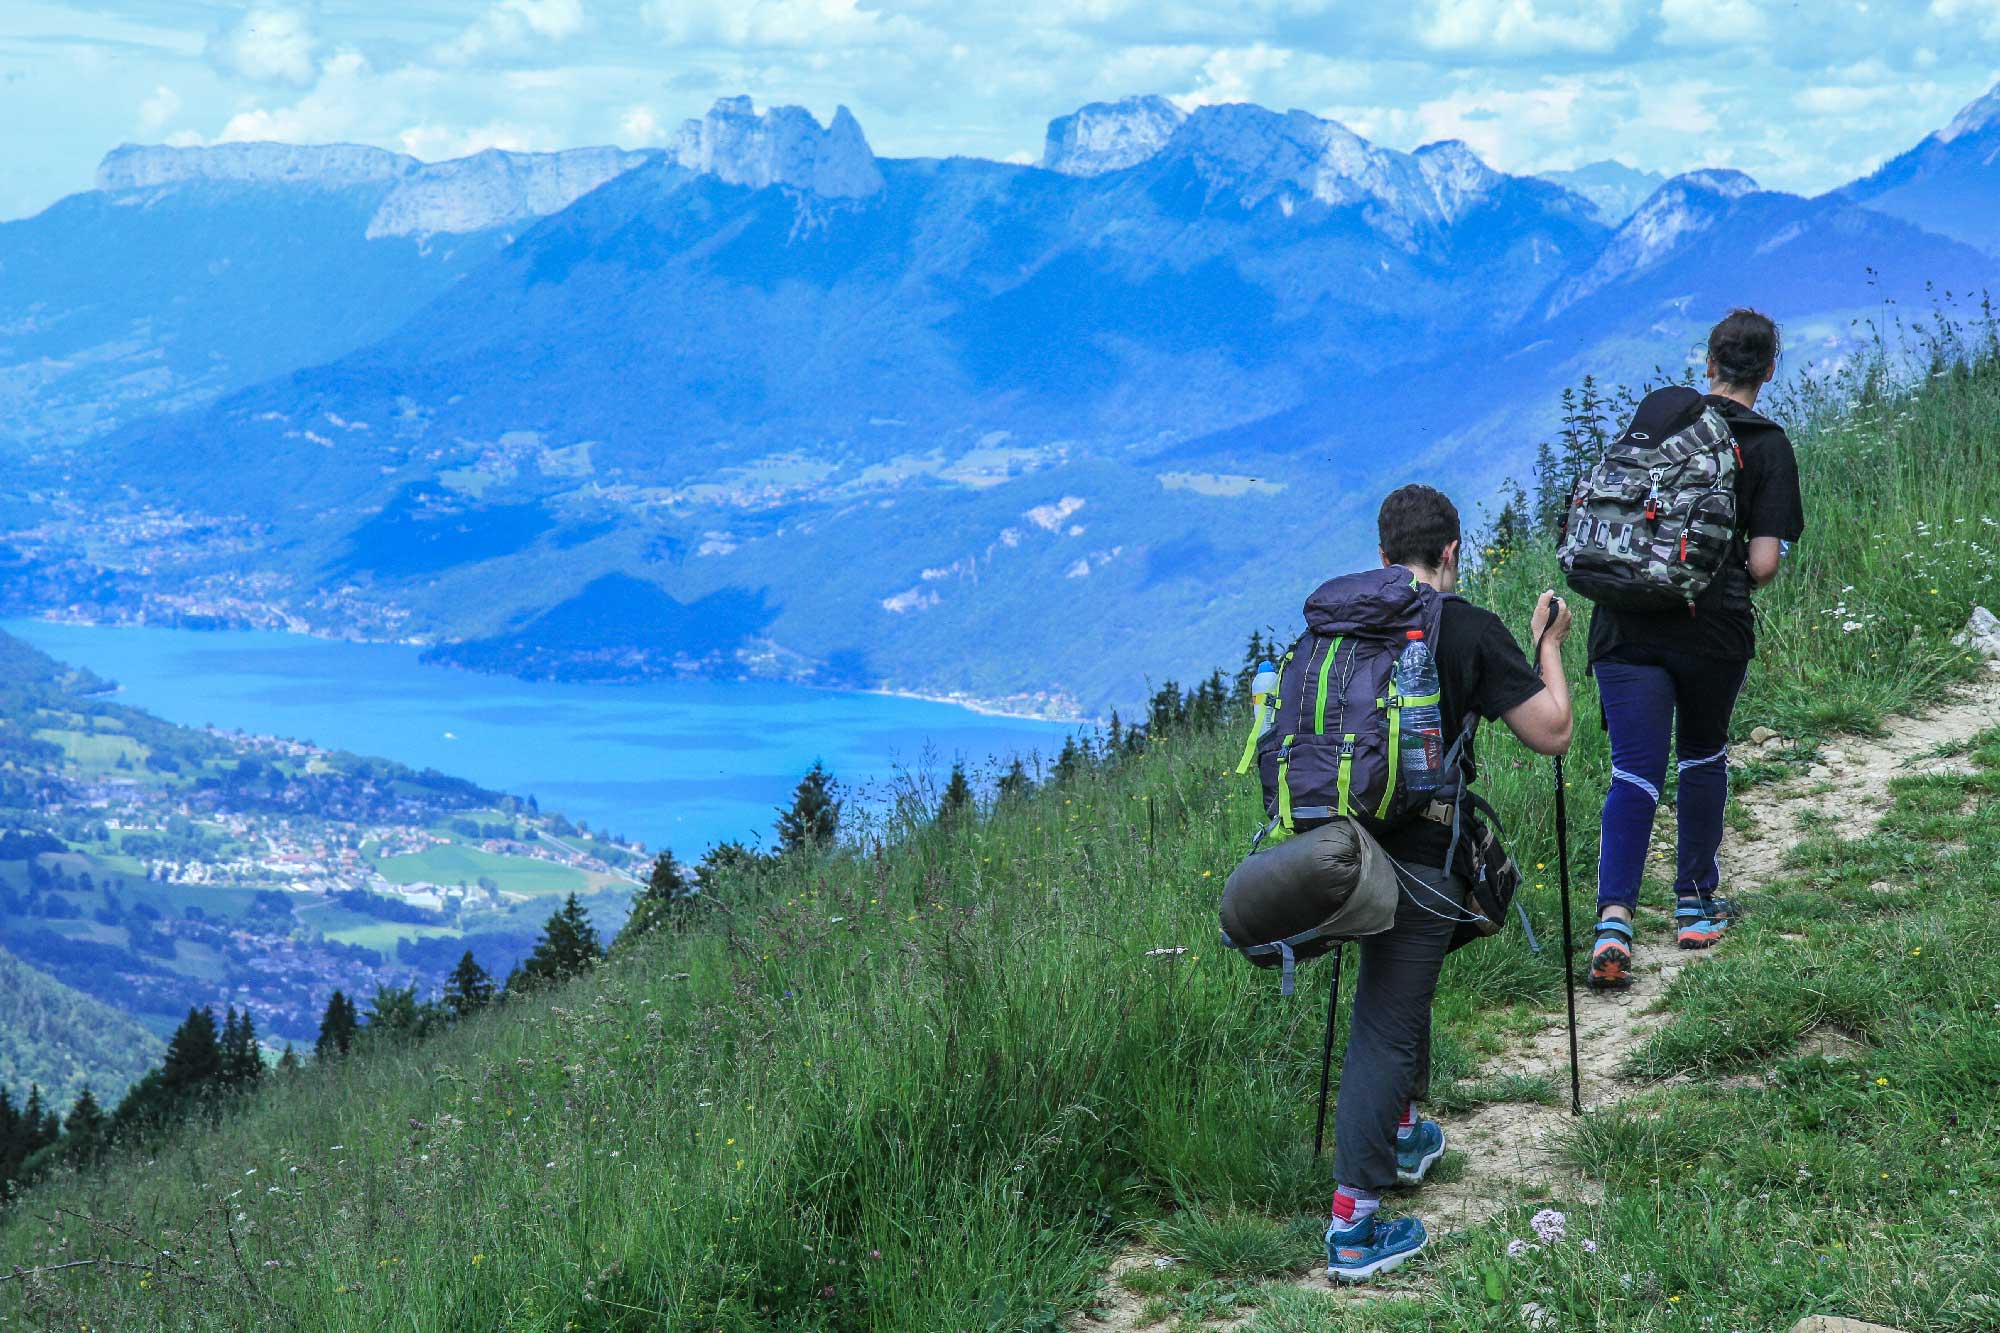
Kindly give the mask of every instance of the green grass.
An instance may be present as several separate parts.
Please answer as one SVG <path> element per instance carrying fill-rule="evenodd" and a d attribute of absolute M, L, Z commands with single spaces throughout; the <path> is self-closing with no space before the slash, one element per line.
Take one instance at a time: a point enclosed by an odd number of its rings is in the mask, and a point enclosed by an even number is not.
<path fill-rule="evenodd" d="M 30 1324 L 131 1328 L 642 1330 L 1046 1329 L 1090 1302 L 1110 1255 L 1135 1238 L 1176 1249 L 1184 1262 L 1143 1295 L 1169 1327 L 1250 1311 L 1259 1330 L 1519 1329 L 1532 1302 L 1569 1328 L 1781 1330 L 1806 1312 L 1857 1313 L 1916 1331 L 1996 1326 L 1996 1017 L 2000 743 L 1975 748 L 1980 776 L 1900 783 L 1886 826 L 1854 843 L 1832 829 L 1806 844 L 1784 883 L 1742 887 L 1758 912 L 1724 954 L 1672 990 L 1676 1021 L 1633 1056 L 1640 1069 L 1694 1078 L 1583 1122 L 1566 1150 L 1609 1190 L 1606 1205 L 1565 1204 L 1573 1242 L 1508 1258 L 1529 1207 L 1435 1246 L 1421 1273 L 1366 1309 L 1267 1284 L 1312 1259 L 1329 1180 L 1309 1154 L 1326 967 L 1308 967 L 1297 999 L 1216 946 L 1215 898 L 1260 817 L 1252 787 L 1226 774 L 1241 741 L 1235 732 L 1181 737 L 953 829 L 914 827 L 884 852 L 845 851 L 732 884 L 698 930 L 645 942 L 580 985 L 479 1018 L 431 1042 L 279 1081 L 253 1111 L 106 1170 L 50 1179 L 0 1221 L 0 1264 L 144 1252 L 112 1230 L 171 1239 L 180 1271 L 77 1270 L 0 1294 Z M 1988 362 L 1908 396 L 1863 396 L 1844 419 L 1814 398 L 1799 436 L 1812 532 L 1763 604 L 1763 652 L 1737 720 L 1813 741 L 1834 725 L 1875 730 L 1973 670 L 1947 643 L 1975 600 L 1993 600 L 1993 522 L 2000 522 L 2000 369 Z M 1508 1042 L 1561 1006 L 1560 965 L 1511 931 L 1452 957 L 1440 985 L 1434 1078 L 1441 1106 L 1562 1094 L 1505 1068 Z M 1558 939 L 1550 767 L 1497 733 L 1482 740 L 1483 787 L 1503 812 L 1539 934 Z M 1578 924 L 1587 921 L 1597 802 L 1609 773 L 1577 635 L 1569 656 L 1583 725 L 1568 765 Z M 1555 581 L 1545 549 L 1500 554 L 1467 590 L 1522 629 L 1534 591 Z M 1833 1063 L 1789 1054 L 1812 1027 L 1851 1031 L 1865 1055 Z M 1913 886 L 1891 903 L 1865 891 L 1883 877 Z"/>
<path fill-rule="evenodd" d="M 391 883 L 402 885 L 425 882 L 442 885 L 474 884 L 483 876 L 492 879 L 502 891 L 542 896 L 592 891 L 602 877 L 593 877 L 571 867 L 530 858 L 499 855 L 460 843 L 427 848 L 423 853 L 385 858 L 376 862 L 376 869 Z"/>
<path fill-rule="evenodd" d="M 147 779 L 142 761 L 150 751 L 141 743 L 121 734 L 101 732 L 95 734 L 65 729 L 45 729 L 35 733 L 37 738 L 61 745 L 70 763 L 74 764 L 86 778 L 110 775 L 130 776 L 135 780 Z M 117 765 L 122 756 L 130 767 L 121 771 Z"/>

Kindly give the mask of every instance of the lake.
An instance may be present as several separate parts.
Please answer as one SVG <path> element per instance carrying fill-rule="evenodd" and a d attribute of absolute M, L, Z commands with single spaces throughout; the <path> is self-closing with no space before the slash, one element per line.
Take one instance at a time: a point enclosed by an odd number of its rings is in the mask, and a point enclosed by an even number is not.
<path fill-rule="evenodd" d="M 940 787 L 955 756 L 977 774 L 1017 754 L 1054 754 L 1074 725 L 988 716 L 950 704 L 759 682 L 680 681 L 617 685 L 530 682 L 423 664 L 415 646 L 342 642 L 274 632 L 215 632 L 143 627 L 103 627 L 9 619 L 0 626 L 57 658 L 119 682 L 119 700 L 174 722 L 279 736 L 435 769 L 516 795 L 534 795 L 544 808 L 691 858 L 722 838 L 770 841 L 775 807 L 787 803 L 799 776 L 818 758 L 865 804 L 879 805 L 899 770 L 931 769 Z"/>

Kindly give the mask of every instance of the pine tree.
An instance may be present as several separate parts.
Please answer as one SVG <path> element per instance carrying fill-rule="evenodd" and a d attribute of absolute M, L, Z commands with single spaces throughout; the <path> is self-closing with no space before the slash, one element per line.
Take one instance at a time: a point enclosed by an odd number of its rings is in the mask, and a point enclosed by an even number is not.
<path fill-rule="evenodd" d="M 62 1125 L 66 1146 L 66 1154 L 72 1161 L 83 1161 L 94 1157 L 102 1145 L 107 1126 L 106 1116 L 90 1088 L 86 1085 L 82 1089 Z"/>
<path fill-rule="evenodd" d="M 1083 753 L 1073 735 L 1067 737 L 1053 767 L 1053 777 L 1058 784 L 1068 783 L 1079 775 L 1083 770 L 1085 761 Z"/>
<path fill-rule="evenodd" d="M 611 945 L 614 952 L 640 937 L 659 928 L 678 928 L 683 925 L 697 891 L 690 881 L 686 871 L 669 850 L 663 850 L 653 863 L 647 883 L 635 897 L 627 919 Z"/>
<path fill-rule="evenodd" d="M 735 840 L 729 840 L 717 844 L 708 850 L 696 867 L 693 876 L 696 891 L 714 901 L 718 898 L 725 883 L 730 878 L 753 873 L 767 862 L 767 857 Z"/>
<path fill-rule="evenodd" d="M 264 1070 L 261 1046 L 257 1039 L 253 1019 L 247 1009 L 239 1015 L 231 1006 L 226 1013 L 221 1045 L 222 1049 L 221 1083 L 228 1088 L 241 1090 L 253 1088 L 261 1080 Z"/>
<path fill-rule="evenodd" d="M 825 850 L 832 845 L 837 835 L 842 802 L 836 796 L 836 785 L 822 763 L 817 760 L 797 785 L 791 809 L 778 811 L 777 834 L 781 854 L 797 852 L 803 849 Z"/>
<path fill-rule="evenodd" d="M 403 987 L 379 986 L 369 1004 L 365 1034 L 372 1041 L 407 1042 L 417 1040 L 428 1034 L 431 1024 L 432 1010 L 417 1000 L 415 985 Z"/>
<path fill-rule="evenodd" d="M 20 1115 L 7 1090 L 0 1086 L 0 1189 L 17 1177 L 20 1164 L 26 1155 L 25 1146 L 21 1140 Z"/>
<path fill-rule="evenodd" d="M 191 1008 L 187 1017 L 171 1038 L 161 1066 L 162 1083 L 172 1098 L 181 1100 L 205 1095 L 219 1086 L 223 1067 L 222 1049 L 212 1008 Z"/>
<path fill-rule="evenodd" d="M 941 796 L 938 820 L 941 824 L 956 825 L 972 814 L 974 802 L 973 792 L 962 763 L 955 760 L 946 786 Z"/>
<path fill-rule="evenodd" d="M 533 986 L 557 982 L 579 975 L 593 967 L 603 953 L 598 934 L 575 894 L 571 892 L 560 910 L 551 915 L 533 952 L 518 971 L 524 985 Z M 515 982 L 510 978 L 510 989 L 514 989 Z"/>
<path fill-rule="evenodd" d="M 1027 795 L 1030 785 L 1030 780 L 1022 760 L 1017 756 L 1013 760 L 1008 769 L 1000 778 L 997 785 L 997 797 L 1003 801 Z"/>
<path fill-rule="evenodd" d="M 358 1016 L 352 1001 L 339 990 L 335 990 L 326 1007 L 315 1046 L 315 1056 L 322 1061 L 348 1054 L 354 1043 L 358 1030 Z"/>
<path fill-rule="evenodd" d="M 292 1044 L 287 1042 L 281 1055 L 277 1062 L 277 1070 L 287 1074 L 293 1073 L 301 1068 L 301 1061 Z"/>
<path fill-rule="evenodd" d="M 443 1002 L 455 1017 L 463 1018 L 484 1007 L 493 999 L 494 985 L 490 973 L 475 960 L 473 952 L 467 949 L 447 980 L 443 992 Z"/>

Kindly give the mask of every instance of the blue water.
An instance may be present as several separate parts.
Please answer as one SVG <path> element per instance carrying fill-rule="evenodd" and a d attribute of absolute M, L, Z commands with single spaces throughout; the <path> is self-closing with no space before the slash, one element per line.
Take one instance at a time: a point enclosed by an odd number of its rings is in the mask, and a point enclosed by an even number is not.
<path fill-rule="evenodd" d="M 416 647 L 338 642 L 281 633 L 99 627 L 6 620 L 0 626 L 59 659 L 119 682 L 120 700 L 177 723 L 269 734 L 427 767 L 540 802 L 543 808 L 690 858 L 722 838 L 770 841 L 775 806 L 788 803 L 798 777 L 819 758 L 864 806 L 879 809 L 898 770 L 931 771 L 939 785 L 955 757 L 977 772 L 1016 755 L 1053 754 L 1071 727 L 1058 723 L 988 717 L 952 705 L 766 683 L 682 681 L 629 685 L 535 683 L 422 664 Z"/>

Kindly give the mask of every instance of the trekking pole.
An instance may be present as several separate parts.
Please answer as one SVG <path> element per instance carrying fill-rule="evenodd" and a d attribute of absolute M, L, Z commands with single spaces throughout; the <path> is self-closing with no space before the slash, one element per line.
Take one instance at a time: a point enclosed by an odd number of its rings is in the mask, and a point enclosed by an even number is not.
<path fill-rule="evenodd" d="M 1336 941 L 1333 961 L 1326 1029 L 1324 1041 L 1318 1108 L 1313 1150 L 1313 1158 L 1317 1163 L 1322 1151 L 1326 1114 L 1330 1085 L 1330 1068 L 1335 1039 L 1336 1019 L 1342 955 L 1344 951 L 1344 941 Z"/>
<path fill-rule="evenodd" d="M 1574 953 L 1567 827 L 1566 786 L 1563 755 L 1552 756 L 1555 787 L 1556 836 L 1559 872 L 1560 903 L 1568 1026 L 1573 1115 L 1581 1116 L 1580 1070 L 1573 960 Z M 1562 609 L 1562 599 L 1551 597 L 1550 624 Z M 1542 641 L 1536 643 L 1536 666 L 1540 672 Z M 1548 629 L 1546 624 L 1543 633 L 1544 640 Z"/>

